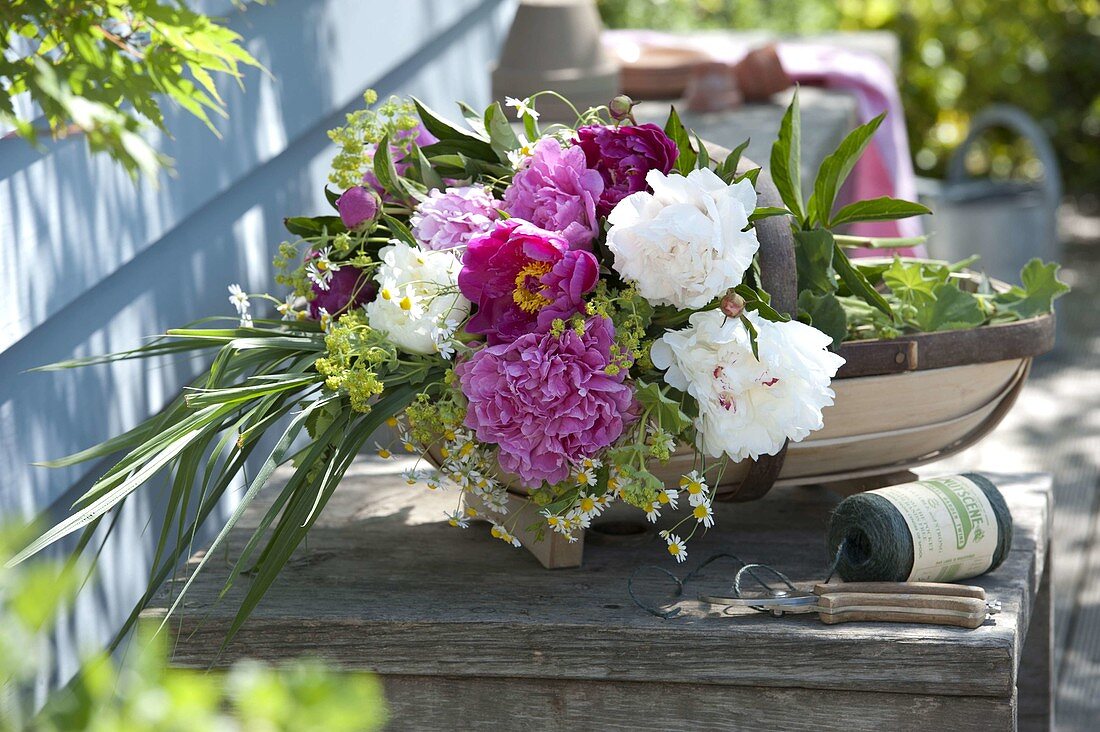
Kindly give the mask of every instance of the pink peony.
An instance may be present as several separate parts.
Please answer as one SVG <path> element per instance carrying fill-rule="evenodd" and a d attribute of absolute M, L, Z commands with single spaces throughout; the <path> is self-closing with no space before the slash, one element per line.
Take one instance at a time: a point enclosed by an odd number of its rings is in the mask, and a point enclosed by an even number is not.
<path fill-rule="evenodd" d="M 659 127 L 650 123 L 639 125 L 627 125 L 617 126 L 591 125 L 577 129 L 577 144 L 584 151 L 588 167 L 599 171 L 605 185 L 597 207 L 597 213 L 605 218 L 620 200 L 632 193 L 647 190 L 646 175 L 651 170 L 658 170 L 665 175 L 670 172 L 675 164 L 679 151 L 674 141 Z"/>
<path fill-rule="evenodd" d="M 608 352 L 614 339 L 614 328 L 609 318 L 588 318 L 583 336 L 568 328 L 559 337 L 549 333 L 525 335 L 508 344 L 486 347 L 456 367 L 463 393 L 469 400 L 465 423 L 481 441 L 498 445 L 500 467 L 517 475 L 527 487 L 537 487 L 543 480 L 553 484 L 567 479 L 573 466 L 614 443 L 622 433 L 634 402 L 631 388 L 624 383 L 625 370 L 611 377 L 605 370 L 611 360 Z"/>
<path fill-rule="evenodd" d="M 322 290 L 315 282 L 312 286 L 314 297 L 309 303 L 309 311 L 311 319 L 320 320 L 322 309 L 334 317 L 350 311 L 374 299 L 377 293 L 377 284 L 365 271 L 349 265 L 344 265 L 333 272 L 327 290 Z"/>
<path fill-rule="evenodd" d="M 448 249 L 466 244 L 475 236 L 485 233 L 499 217 L 498 209 L 500 202 L 496 200 L 488 189 L 482 186 L 449 187 L 445 191 L 433 190 L 427 198 L 418 205 L 410 220 L 414 236 L 424 249 L 431 250 Z"/>
<path fill-rule="evenodd" d="M 516 173 L 504 196 L 504 209 L 512 216 L 527 220 L 542 228 L 558 232 L 567 240 L 572 248 L 590 249 L 593 241 L 599 235 L 599 222 L 596 211 L 596 206 L 604 190 L 604 181 L 598 171 L 588 169 L 583 150 L 577 147 L 563 148 L 556 139 L 547 137 L 538 141 L 531 157 L 524 162 L 524 167 Z"/>
<path fill-rule="evenodd" d="M 567 319 L 584 308 L 583 296 L 595 287 L 599 275 L 597 260 L 589 251 L 570 250 L 564 237 L 519 219 L 513 218 L 495 224 L 489 232 L 474 238 L 469 242 L 458 279 L 459 288 L 464 296 L 479 307 L 466 326 L 468 332 L 486 334 L 490 344 L 504 343 L 537 329 L 546 330 L 555 318 Z"/>

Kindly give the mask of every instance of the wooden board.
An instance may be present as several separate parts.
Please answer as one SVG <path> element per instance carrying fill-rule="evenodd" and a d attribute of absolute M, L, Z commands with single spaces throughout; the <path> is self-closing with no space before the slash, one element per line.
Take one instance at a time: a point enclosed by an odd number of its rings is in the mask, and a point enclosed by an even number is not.
<path fill-rule="evenodd" d="M 525 552 L 513 550 L 474 527 L 464 531 L 445 526 L 442 513 L 453 508 L 455 495 L 408 488 L 399 478 L 367 475 L 345 480 L 311 535 L 309 544 L 282 574 L 237 638 L 220 657 L 217 651 L 242 593 L 236 586 L 222 603 L 215 600 L 225 578 L 220 562 L 197 581 L 181 615 L 175 663 L 201 668 L 246 656 L 276 659 L 311 653 L 392 678 L 399 710 L 416 706 L 408 689 L 418 687 L 456 700 L 446 719 L 484 719 L 516 708 L 492 689 L 548 689 L 522 697 L 530 715 L 553 721 L 562 711 L 549 688 L 568 690 L 578 682 L 642 683 L 656 692 L 691 684 L 705 719 L 753 698 L 783 700 L 789 711 L 819 704 L 838 711 L 846 698 L 875 709 L 894 702 L 895 712 L 880 711 L 867 719 L 919 722 L 944 719 L 951 708 L 1005 722 L 1014 712 L 1017 668 L 1044 562 L 1051 485 L 1045 476 L 999 477 L 1016 522 L 1014 545 L 999 571 L 973 581 L 1004 606 L 995 624 L 975 630 L 857 623 L 827 627 L 811 616 L 776 619 L 752 613 L 736 618 L 722 617 L 695 599 L 700 592 L 728 591 L 732 566 L 714 565 L 687 588 L 678 618 L 664 621 L 633 606 L 626 591 L 627 578 L 639 567 L 655 563 L 680 574 L 713 553 L 735 551 L 749 561 L 765 561 L 808 583 L 822 579 L 826 562 L 822 545 L 826 517 L 839 498 L 826 491 L 806 488 L 776 489 L 760 502 L 717 506 L 717 528 L 691 542 L 687 566 L 671 564 L 655 531 L 619 544 L 607 539 L 588 545 L 583 569 L 546 572 Z M 638 593 L 649 598 L 669 589 L 665 583 L 641 582 Z M 231 554 L 240 549 L 246 537 L 240 528 L 230 536 Z M 162 618 L 166 597 L 145 615 Z M 466 704 L 458 700 L 457 680 L 470 692 Z M 242 523 L 254 524 L 262 507 L 255 506 Z M 477 699 L 496 700 L 492 707 L 477 706 Z M 860 719 L 851 708 L 844 718 Z"/>

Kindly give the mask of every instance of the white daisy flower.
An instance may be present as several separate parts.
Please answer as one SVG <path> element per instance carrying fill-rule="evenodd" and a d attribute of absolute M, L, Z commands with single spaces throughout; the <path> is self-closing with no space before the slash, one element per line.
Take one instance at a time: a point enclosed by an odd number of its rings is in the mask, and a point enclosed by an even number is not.
<path fill-rule="evenodd" d="M 252 317 L 250 313 L 246 312 L 240 315 L 239 327 L 251 327 L 254 325 Z"/>
<path fill-rule="evenodd" d="M 704 479 L 697 470 L 693 470 L 689 474 L 682 476 L 679 482 L 681 488 L 687 492 L 689 505 L 693 507 L 698 506 L 708 501 L 708 488 Z"/>
<path fill-rule="evenodd" d="M 331 260 L 331 247 L 326 247 L 309 260 L 306 266 L 306 276 L 321 289 L 327 291 L 333 274 L 341 269 L 340 264 Z"/>
<path fill-rule="evenodd" d="M 643 509 L 646 513 L 646 517 L 649 522 L 654 523 L 657 521 L 660 516 L 660 509 L 657 502 L 649 502 L 644 505 Z"/>
<path fill-rule="evenodd" d="M 283 302 L 275 307 L 284 320 L 293 320 L 298 318 L 299 313 L 296 307 L 298 303 L 298 299 L 293 293 L 289 293 Z"/>
<path fill-rule="evenodd" d="M 578 498 L 576 509 L 580 515 L 586 518 L 591 518 L 597 516 L 601 513 L 602 509 L 597 500 L 594 496 L 585 493 L 581 493 Z"/>
<path fill-rule="evenodd" d="M 459 510 L 454 511 L 454 512 L 446 514 L 449 526 L 465 529 L 469 527 L 469 517 Z"/>
<path fill-rule="evenodd" d="M 679 492 L 674 489 L 666 489 L 658 492 L 658 502 L 667 505 L 674 510 L 678 508 L 678 502 Z"/>
<path fill-rule="evenodd" d="M 529 116 L 534 120 L 539 119 L 539 113 L 532 107 L 530 98 L 526 98 L 522 100 L 512 97 L 505 97 L 506 106 L 516 109 L 516 118 L 522 120 L 525 116 Z"/>
<path fill-rule="evenodd" d="M 678 563 L 683 563 L 687 557 L 686 543 L 677 535 L 666 532 L 665 536 L 668 552 L 675 558 Z"/>
<path fill-rule="evenodd" d="M 245 293 L 239 284 L 234 283 L 228 286 L 228 290 L 230 294 L 228 299 L 233 305 L 237 312 L 242 317 L 250 311 L 250 302 L 249 295 Z"/>
<path fill-rule="evenodd" d="M 714 516 L 711 504 L 709 501 L 700 504 L 694 507 L 692 513 L 693 517 L 707 528 L 714 526 Z"/>
<path fill-rule="evenodd" d="M 515 547 L 520 547 L 521 545 L 520 541 L 499 523 L 493 522 L 490 533 L 494 537 L 511 544 Z"/>
<path fill-rule="evenodd" d="M 590 486 L 595 485 L 596 481 L 595 471 L 589 468 L 581 468 L 575 477 L 575 481 L 578 486 Z"/>

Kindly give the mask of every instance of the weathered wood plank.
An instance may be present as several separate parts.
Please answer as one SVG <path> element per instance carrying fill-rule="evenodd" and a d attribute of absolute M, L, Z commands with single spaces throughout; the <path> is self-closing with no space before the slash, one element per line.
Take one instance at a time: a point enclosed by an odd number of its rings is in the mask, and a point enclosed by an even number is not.
<path fill-rule="evenodd" d="M 687 730 L 702 732 L 781 730 L 788 732 L 817 732 L 842 727 L 848 732 L 870 732 L 910 730 L 1013 730 L 1014 700 L 989 697 L 948 697 L 752 687 L 727 687 L 720 690 L 692 684 L 589 681 L 565 681 L 552 684 L 524 678 L 480 679 L 440 676 L 385 676 L 385 692 L 391 708 L 391 722 L 386 730 L 456 729 L 491 732 L 503 729 L 539 729 L 547 732 L 585 730 Z"/>
<path fill-rule="evenodd" d="M 214 601 L 224 581 L 224 569 L 213 568 L 195 583 L 184 610 L 176 663 L 201 667 L 247 655 L 277 660 L 307 652 L 323 655 L 345 665 L 391 675 L 634 681 L 828 689 L 1009 698 L 1014 694 L 1017 661 L 1044 559 L 1050 481 L 1033 475 L 1003 480 L 1017 526 L 1013 549 L 999 571 L 975 581 L 1004 606 L 995 624 L 974 630 L 875 624 L 825 626 L 813 617 L 719 617 L 694 599 L 701 592 L 726 591 L 733 576 L 729 566 L 716 566 L 687 588 L 681 617 L 665 621 L 633 607 L 626 591 L 627 578 L 640 565 L 668 562 L 656 534 L 618 544 L 609 537 L 588 546 L 583 569 L 546 572 L 525 552 L 512 551 L 476 529 L 461 531 L 446 526 L 441 517 L 459 497 L 396 485 L 392 476 L 361 475 L 347 478 L 296 562 L 286 570 L 223 657 L 215 655 L 242 591 L 238 586 L 221 604 Z M 714 553 L 736 551 L 749 561 L 766 561 L 804 582 L 820 581 L 825 573 L 824 526 L 829 510 L 840 498 L 822 489 L 778 489 L 758 503 L 717 506 L 718 527 L 692 541 L 689 567 Z M 640 593 L 668 592 L 668 583 L 639 585 Z M 238 531 L 231 539 L 231 553 L 239 549 L 246 536 Z"/>

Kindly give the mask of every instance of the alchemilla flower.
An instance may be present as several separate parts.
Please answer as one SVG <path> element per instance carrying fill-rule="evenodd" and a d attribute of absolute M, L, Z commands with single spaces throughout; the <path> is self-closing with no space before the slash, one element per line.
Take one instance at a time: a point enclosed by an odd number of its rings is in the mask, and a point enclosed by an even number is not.
<path fill-rule="evenodd" d="M 713 458 L 725 454 L 735 461 L 778 453 L 787 439 L 797 442 L 823 426 L 822 409 L 833 404 L 834 395 L 829 382 L 845 360 L 827 350 L 832 338 L 801 322 L 771 322 L 751 311 L 745 315 L 757 331 L 759 361 L 753 354 L 747 329 L 740 318 L 729 318 L 717 310 L 693 313 L 686 329 L 667 332 L 650 350 L 655 367 L 667 370 L 663 378 L 669 385 L 686 392 L 698 401 L 699 414 L 695 421 L 699 449 Z"/>
<path fill-rule="evenodd" d="M 377 297 L 366 306 L 369 325 L 374 329 L 385 332 L 393 343 L 407 352 L 418 354 L 438 353 L 438 329 L 448 321 L 461 321 L 468 315 L 471 303 L 457 290 L 457 279 L 461 264 L 451 251 L 425 251 L 401 242 L 395 242 L 378 252 L 381 263 L 376 278 L 380 287 Z"/>
<path fill-rule="evenodd" d="M 604 218 L 628 194 L 646 190 L 646 175 L 653 169 L 667 175 L 672 169 L 678 156 L 678 147 L 661 128 L 651 123 L 640 125 L 626 125 L 618 126 L 590 125 L 577 129 L 577 144 L 584 150 L 588 166 L 599 171 L 604 181 L 604 190 L 597 207 L 597 213 Z"/>
<path fill-rule="evenodd" d="M 478 311 L 465 327 L 468 332 L 486 334 L 490 344 L 504 343 L 536 330 L 547 330 L 555 319 L 567 319 L 584 308 L 583 296 L 594 288 L 598 279 L 598 262 L 588 251 L 570 250 L 568 242 L 560 235 L 517 218 L 498 222 L 490 232 L 469 241 L 458 283 L 464 296 L 478 305 Z"/>
<path fill-rule="evenodd" d="M 627 281 L 636 284 L 639 293 L 654 305 L 673 305 L 679 309 L 700 309 L 740 283 L 759 247 L 755 229 L 744 230 L 756 204 L 756 194 L 750 181 L 744 180 L 735 185 L 728 185 L 709 169 L 698 169 L 686 175 L 666 175 L 654 169 L 645 176 L 652 193 L 642 191 L 626 196 L 607 217 L 611 226 L 607 239 L 608 248 L 614 255 L 614 268 Z"/>
<path fill-rule="evenodd" d="M 567 240 L 572 248 L 589 249 L 600 231 L 596 208 L 604 189 L 604 183 L 599 171 L 588 169 L 583 150 L 578 147 L 565 147 L 554 137 L 544 137 L 536 143 L 532 154 L 515 175 L 504 196 L 504 209 L 511 216 L 527 220 L 542 228 L 558 232 Z"/>
<path fill-rule="evenodd" d="M 568 327 L 559 337 L 550 333 L 527 334 L 508 344 L 485 347 L 456 367 L 463 392 L 469 401 L 465 422 L 480 441 L 498 445 L 500 467 L 516 475 L 529 487 L 537 487 L 543 481 L 558 483 L 570 477 L 572 468 L 615 442 L 623 432 L 634 399 L 631 387 L 624 383 L 625 371 L 612 376 L 604 370 L 611 362 L 610 349 L 614 339 L 614 327 L 609 319 L 594 316 L 586 321 L 583 335 Z"/>
<path fill-rule="evenodd" d="M 499 217 L 498 209 L 501 205 L 484 186 L 449 187 L 445 191 L 433 190 L 428 197 L 417 206 L 410 219 L 413 235 L 425 250 L 449 249 L 467 244 L 473 237 L 488 231 Z"/>

